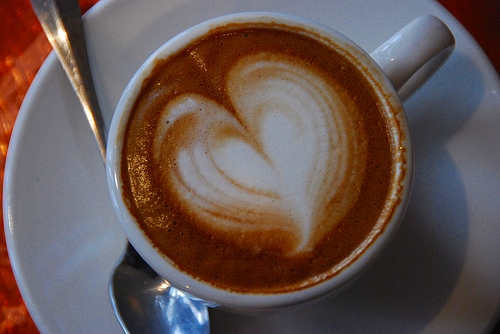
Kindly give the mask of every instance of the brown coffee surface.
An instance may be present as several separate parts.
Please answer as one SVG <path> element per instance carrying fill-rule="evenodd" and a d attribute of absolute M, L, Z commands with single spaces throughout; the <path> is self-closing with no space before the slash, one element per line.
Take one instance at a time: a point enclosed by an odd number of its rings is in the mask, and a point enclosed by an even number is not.
<path fill-rule="evenodd" d="M 238 292 L 277 293 L 301 289 L 334 275 L 360 254 L 371 236 L 386 203 L 393 176 L 394 160 L 391 153 L 391 144 L 379 97 L 362 72 L 344 55 L 310 37 L 269 27 L 249 28 L 235 25 L 211 33 L 167 59 L 158 61 L 151 75 L 144 82 L 140 93 L 134 105 L 126 130 L 122 164 L 123 194 L 131 210 L 144 232 L 159 251 L 181 270 L 196 278 L 220 288 Z M 213 206 L 204 198 L 201 207 L 191 208 L 188 190 L 183 198 L 175 188 L 186 187 L 184 180 L 188 178 L 176 169 L 180 159 L 172 155 L 181 152 L 178 142 L 189 142 L 200 134 L 194 133 L 205 116 L 201 117 L 192 116 L 180 117 L 174 130 L 165 131 L 165 138 L 156 138 L 161 128 L 170 125 L 169 118 L 164 117 L 166 106 L 183 97 L 201 97 L 218 108 L 236 115 L 235 106 L 227 84 L 229 73 L 245 57 L 268 57 L 275 59 L 287 59 L 313 72 L 337 91 L 348 111 L 344 131 L 360 144 L 357 152 L 343 144 L 337 152 L 364 156 L 357 162 L 348 157 L 345 167 L 355 176 L 345 177 L 334 195 L 320 197 L 325 203 L 314 209 L 314 224 L 329 227 L 323 232 L 317 234 L 315 226 L 305 242 L 298 241 L 293 225 L 287 221 L 288 213 L 282 213 L 278 206 L 264 200 L 265 214 L 249 208 L 245 214 L 245 203 L 233 210 L 241 213 L 241 218 L 227 228 L 211 227 L 211 220 L 236 214 L 225 213 L 224 205 Z M 219 131 L 215 141 L 225 136 L 242 137 L 261 155 L 260 146 L 237 131 L 244 131 L 249 125 L 235 115 L 236 123 L 243 123 L 242 130 L 235 131 L 233 127 L 210 126 L 210 132 Z M 335 176 L 329 176 L 333 181 L 324 182 L 332 187 Z M 336 209 L 336 205 L 344 202 L 343 209 Z M 197 200 L 200 194 L 195 192 L 192 196 Z M 245 223 L 258 227 L 246 228 Z M 265 195 L 272 199 L 275 194 Z"/>

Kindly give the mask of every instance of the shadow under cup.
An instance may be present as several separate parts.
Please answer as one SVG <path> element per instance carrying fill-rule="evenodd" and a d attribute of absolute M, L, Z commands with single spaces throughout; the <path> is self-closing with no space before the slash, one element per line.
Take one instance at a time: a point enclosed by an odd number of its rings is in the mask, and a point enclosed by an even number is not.
<path fill-rule="evenodd" d="M 301 18 L 275 13 L 242 13 L 216 18 L 197 25 L 181 33 L 159 48 L 140 68 L 134 76 L 125 90 L 116 109 L 110 131 L 108 143 L 107 170 L 109 187 L 116 212 L 129 240 L 139 253 L 159 274 L 167 279 L 173 286 L 207 302 L 227 310 L 248 313 L 273 309 L 294 305 L 338 291 L 367 268 L 382 251 L 395 233 L 404 214 L 410 196 L 413 169 L 412 164 L 412 153 L 406 117 L 398 96 L 391 84 L 377 64 L 362 50 L 347 38 L 325 26 Z M 168 161 L 162 159 L 164 153 L 152 153 L 145 149 L 146 145 L 162 147 L 161 152 L 188 152 L 194 145 L 187 144 L 178 150 L 177 140 L 200 136 L 192 133 L 208 117 L 215 117 L 219 123 L 230 124 L 223 128 L 205 125 L 201 126 L 206 131 L 202 137 L 209 143 L 218 142 L 219 148 L 225 145 L 220 144 L 222 136 L 213 134 L 230 132 L 232 137 L 248 136 L 240 133 L 252 128 L 256 122 L 248 120 L 255 116 L 237 116 L 236 120 L 227 120 L 227 113 L 234 113 L 231 109 L 239 109 L 233 106 L 236 102 L 227 103 L 223 100 L 198 98 L 200 92 L 191 87 L 184 92 L 180 86 L 186 79 L 179 79 L 178 88 L 172 88 L 172 93 L 164 94 L 166 98 L 156 103 L 147 98 L 149 105 L 161 105 L 153 108 L 159 115 L 168 109 L 167 115 L 182 115 L 174 120 L 186 123 L 183 128 L 171 130 L 171 118 L 159 116 L 151 120 L 145 118 L 135 122 L 131 120 L 139 118 L 137 110 L 146 104 L 138 101 L 144 98 L 144 92 L 152 87 L 162 87 L 165 80 L 156 78 L 155 73 L 163 71 L 181 51 L 216 33 L 219 36 L 245 34 L 240 32 L 243 27 L 249 31 L 263 29 L 273 31 L 277 29 L 282 34 L 295 34 L 304 35 L 315 43 L 319 43 L 332 54 L 330 63 L 343 62 L 343 67 L 354 68 L 371 92 L 371 98 L 378 113 L 379 121 L 387 140 L 385 149 L 388 153 L 389 162 L 385 161 L 391 171 L 386 178 L 387 186 L 382 197 L 377 197 L 373 189 L 366 193 L 367 185 L 380 182 L 371 178 L 370 173 L 364 174 L 354 190 L 345 189 L 345 197 L 341 191 L 317 191 L 322 194 L 326 193 L 335 195 L 315 195 L 324 206 L 331 207 L 334 202 L 343 203 L 345 212 L 316 242 L 326 246 L 315 252 L 313 242 L 297 242 L 288 228 L 283 238 L 274 238 L 279 233 L 281 221 L 287 224 L 290 214 L 281 215 L 281 211 L 265 200 L 266 210 L 271 215 L 282 217 L 264 226 L 271 226 L 269 236 L 260 238 L 253 250 L 253 263 L 248 262 L 246 272 L 237 279 L 244 281 L 249 275 L 266 276 L 265 272 L 261 271 L 258 262 L 264 253 L 278 252 L 281 258 L 292 257 L 299 253 L 305 260 L 307 254 L 315 254 L 302 262 L 310 264 L 319 263 L 325 249 L 343 248 L 337 244 L 344 243 L 334 236 L 334 231 L 355 230 L 358 223 L 344 217 L 356 217 L 356 211 L 363 205 L 350 202 L 362 203 L 356 198 L 364 198 L 365 203 L 371 205 L 376 202 L 378 209 L 367 231 L 363 232 L 363 238 L 349 249 L 348 253 L 337 259 L 321 271 L 311 271 L 307 280 L 274 289 L 268 281 L 266 287 L 253 289 L 248 287 L 240 288 L 228 287 L 205 278 L 199 279 L 200 274 L 187 269 L 180 261 L 178 253 L 188 253 L 202 242 L 198 239 L 186 243 L 179 241 L 180 236 L 164 243 L 176 245 L 176 255 L 165 255 L 162 242 L 155 239 L 161 233 L 167 234 L 170 228 L 177 228 L 186 216 L 191 215 L 186 221 L 193 221 L 193 217 L 202 221 L 200 234 L 204 238 L 210 238 L 205 243 L 217 243 L 220 233 L 221 227 L 206 227 L 221 214 L 215 214 L 206 207 L 211 198 L 216 198 L 221 189 L 212 190 L 213 197 L 202 198 L 196 209 L 183 211 L 191 197 L 199 198 L 201 193 L 192 192 L 190 180 L 185 181 L 186 175 L 193 175 L 197 169 L 193 168 L 191 172 L 172 172 L 178 178 L 172 182 L 173 177 L 158 177 L 160 181 L 147 180 L 141 176 L 131 181 L 130 173 L 134 168 L 133 157 L 139 157 L 136 161 L 157 161 L 149 166 L 137 165 L 140 171 L 134 175 L 144 175 L 144 171 L 159 165 L 159 161 Z M 153 222 L 154 229 L 144 228 L 144 221 L 152 219 L 137 209 L 137 201 L 129 188 L 154 187 L 161 183 L 167 189 L 156 195 L 153 202 L 162 202 L 159 206 L 166 207 L 171 211 L 164 214 L 167 219 L 158 219 Z M 231 263 L 244 256 L 235 256 L 236 260 L 222 255 L 228 248 L 227 243 L 221 251 L 216 248 L 197 249 L 198 255 L 189 257 L 203 257 L 193 268 L 206 266 L 221 271 L 230 271 Z M 161 144 L 150 144 L 155 140 L 140 138 L 126 140 L 134 127 L 141 127 L 145 124 L 156 124 L 153 132 L 150 127 L 143 131 L 150 134 L 157 130 L 160 120 L 166 124 L 158 127 L 166 129 L 168 140 L 160 140 Z M 222 162 L 213 168 L 224 175 L 233 173 L 234 183 L 248 184 L 246 175 L 268 170 L 266 166 L 258 166 L 240 175 L 230 167 L 227 172 Z M 244 151 L 253 148 L 266 161 L 271 161 L 273 165 L 287 166 L 287 163 L 282 163 L 270 153 L 274 148 L 267 149 L 267 145 L 252 142 L 252 144 L 235 146 L 244 146 Z M 372 147 L 370 143 L 375 139 L 363 140 L 361 151 L 366 153 L 362 163 L 366 170 L 378 168 L 372 159 Z M 241 226 L 237 233 L 245 250 L 252 248 L 255 231 Z M 365 132 L 369 132 L 372 127 L 371 121 L 360 116 L 346 123 L 331 123 L 344 124 L 346 128 L 353 129 L 365 126 Z M 212 65 L 198 58 L 194 48 L 190 48 L 187 52 L 204 72 L 211 72 L 204 67 Z M 340 100 L 359 106 L 349 90 Z M 188 188 L 187 195 L 177 195 L 176 191 L 170 190 L 180 183 L 184 188 Z M 252 91 L 252 96 L 257 97 L 266 95 L 271 90 L 266 88 L 261 91 Z M 331 180 L 328 185 L 334 185 L 336 176 L 332 176 L 320 168 L 321 173 L 326 173 L 324 178 Z M 190 113 L 198 107 L 207 109 L 201 117 Z M 320 223 L 328 220 L 334 210 L 322 213 Z M 281 48 L 276 40 L 263 48 L 270 48 L 265 53 L 274 48 Z M 248 89 L 252 85 L 241 84 L 232 94 Z M 278 127 L 274 131 L 260 129 L 254 133 L 261 133 L 267 131 L 271 134 L 276 131 L 286 133 L 282 128 Z M 285 146 L 294 146 L 295 138 L 289 134 L 289 140 L 285 140 Z M 321 87 L 317 89 L 314 75 L 310 81 L 313 88 L 324 93 Z M 290 210 L 304 206 L 302 201 L 297 200 Z M 219 59 L 224 53 L 225 47 L 220 46 L 217 53 Z M 265 70 L 266 76 L 276 72 L 284 72 L 278 65 L 279 71 Z M 217 157 L 225 154 L 232 149 L 224 150 L 217 150 Z M 249 220 L 259 224 L 258 218 L 249 214 Z M 305 188 L 322 181 L 307 181 Z M 233 85 L 239 85 L 243 79 L 237 76 Z M 317 215 L 318 209 L 314 203 L 311 215 Z M 221 226 L 232 228 L 228 218 Z M 342 154 L 324 161 L 341 160 Z M 240 226 L 245 223 L 243 218 L 239 220 L 235 226 Z M 225 73 L 221 78 L 232 77 L 232 73 Z M 318 173 L 310 166 L 309 175 Z M 159 90 L 149 96 L 162 96 Z M 350 172 L 348 167 L 344 173 L 346 175 L 356 174 Z M 276 278 L 277 283 L 280 279 L 280 274 L 273 273 Z M 314 137 L 316 130 L 306 130 Z M 208 158 L 209 163 L 213 163 L 215 155 Z M 350 234 L 342 231 L 342 239 Z M 251 42 L 244 45 L 257 45 L 259 42 Z M 315 165 L 301 162 L 300 166 Z M 179 95 L 188 97 L 177 101 Z M 234 64 L 226 59 L 220 62 Z M 265 83 L 274 82 L 276 78 L 272 78 Z M 338 140 L 347 140 L 340 134 Z M 180 164 L 180 158 L 171 165 Z M 313 48 L 305 46 L 302 50 L 309 50 Z M 245 100 L 241 105 L 246 106 L 249 102 Z M 237 247 L 233 240 L 231 248 Z M 241 144 L 239 139 L 231 141 Z M 296 146 L 302 148 L 300 140 Z M 262 123 L 271 124 L 269 116 L 268 121 Z M 349 143 L 341 146 L 351 147 Z M 182 232 L 184 240 L 187 233 Z M 323 117 L 319 111 L 319 120 Z M 219 210 L 225 206 L 216 206 Z M 330 128 L 326 127 L 327 136 Z M 245 72 L 246 67 L 238 73 Z M 300 74 L 301 81 L 305 75 Z M 213 89 L 220 92 L 224 89 Z M 211 262 L 219 256 L 219 260 Z M 243 204 L 241 211 L 246 209 Z M 342 152 L 348 149 L 340 148 Z M 182 66 L 174 65 L 177 69 Z M 333 105 L 339 102 L 332 101 Z M 368 124 L 363 126 L 362 121 Z M 281 265 L 275 264 L 275 268 Z"/>

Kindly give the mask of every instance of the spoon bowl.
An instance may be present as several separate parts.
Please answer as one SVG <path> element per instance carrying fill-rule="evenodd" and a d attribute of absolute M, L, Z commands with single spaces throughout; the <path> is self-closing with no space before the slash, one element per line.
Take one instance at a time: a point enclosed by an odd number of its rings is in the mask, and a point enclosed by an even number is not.
<path fill-rule="evenodd" d="M 185 293 L 174 288 L 146 264 L 130 243 L 128 243 L 124 255 L 117 265 L 111 277 L 110 286 L 110 293 L 114 309 L 122 327 L 130 333 L 210 333 L 208 313 L 207 309 L 203 303 Z"/>

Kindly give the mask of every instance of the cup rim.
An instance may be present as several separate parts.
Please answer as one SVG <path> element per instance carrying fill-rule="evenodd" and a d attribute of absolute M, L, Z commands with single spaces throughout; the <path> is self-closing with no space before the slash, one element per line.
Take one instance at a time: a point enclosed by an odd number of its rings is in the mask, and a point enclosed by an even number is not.
<path fill-rule="evenodd" d="M 404 215 L 409 200 L 413 178 L 413 155 L 407 120 L 402 103 L 389 80 L 372 58 L 358 45 L 340 33 L 325 25 L 305 18 L 287 14 L 272 12 L 244 12 L 219 16 L 197 24 L 183 31 L 167 41 L 149 56 L 137 70 L 121 95 L 114 113 L 108 137 L 106 164 L 107 179 L 112 202 L 121 225 L 128 239 L 148 264 L 175 287 L 210 303 L 228 310 L 247 312 L 255 312 L 300 304 L 340 290 L 366 269 L 383 250 L 394 236 Z M 131 109 L 140 91 L 143 80 L 149 76 L 155 64 L 155 60 L 164 58 L 192 42 L 214 28 L 224 26 L 230 23 L 264 23 L 273 22 L 288 26 L 307 28 L 308 33 L 314 34 L 332 41 L 346 50 L 354 62 L 365 69 L 365 75 L 381 96 L 381 100 L 386 101 L 387 109 L 394 110 L 391 121 L 396 123 L 400 133 L 394 134 L 405 149 L 399 151 L 407 164 L 400 169 L 407 175 L 400 175 L 393 185 L 393 191 L 398 193 L 399 203 L 392 203 L 395 207 L 389 222 L 385 224 L 382 230 L 378 231 L 370 243 L 355 260 L 332 277 L 311 286 L 291 292 L 264 294 L 253 294 L 228 291 L 212 286 L 208 283 L 197 280 L 190 275 L 179 270 L 154 248 L 140 228 L 133 215 L 129 212 L 122 196 L 121 154 L 123 146 L 122 140 Z"/>

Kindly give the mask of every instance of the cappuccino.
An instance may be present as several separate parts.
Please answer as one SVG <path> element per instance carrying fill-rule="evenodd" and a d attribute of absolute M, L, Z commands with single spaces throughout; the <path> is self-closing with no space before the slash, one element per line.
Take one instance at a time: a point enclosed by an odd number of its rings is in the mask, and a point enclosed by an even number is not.
<path fill-rule="evenodd" d="M 121 164 L 122 194 L 132 214 L 149 240 L 173 265 L 193 277 L 221 289 L 244 293 L 282 293 L 303 289 L 336 275 L 358 258 L 384 228 L 399 200 L 393 196 L 395 165 L 405 163 L 394 156 L 387 116 L 387 103 L 381 101 L 383 94 L 367 78 L 369 71 L 362 68 L 346 50 L 304 30 L 263 23 L 255 25 L 233 24 L 213 30 L 167 58 L 157 61 L 133 105 L 125 132 Z"/>

